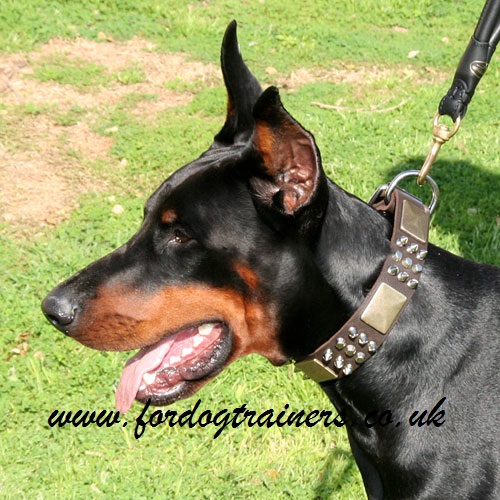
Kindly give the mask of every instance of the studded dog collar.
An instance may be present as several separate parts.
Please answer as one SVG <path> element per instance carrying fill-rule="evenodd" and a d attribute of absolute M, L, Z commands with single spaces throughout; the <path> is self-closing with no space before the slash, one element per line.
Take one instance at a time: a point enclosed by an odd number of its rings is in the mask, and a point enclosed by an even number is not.
<path fill-rule="evenodd" d="M 349 320 L 328 340 L 312 353 L 298 360 L 295 365 L 295 370 L 300 371 L 317 382 L 323 382 L 339 379 L 350 374 L 374 355 L 385 339 L 403 310 L 417 289 L 427 251 L 429 221 L 435 199 L 430 209 L 419 200 L 401 189 L 394 189 L 391 185 L 391 191 L 385 189 L 385 198 L 379 199 L 376 193 L 373 205 L 377 210 L 394 214 L 393 233 L 391 239 L 391 250 L 383 265 L 382 270 L 370 292 Z"/>

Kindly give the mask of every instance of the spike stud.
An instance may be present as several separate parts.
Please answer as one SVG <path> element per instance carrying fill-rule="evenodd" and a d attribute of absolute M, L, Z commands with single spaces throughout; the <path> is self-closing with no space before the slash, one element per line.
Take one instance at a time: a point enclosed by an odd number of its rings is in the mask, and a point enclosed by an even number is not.
<path fill-rule="evenodd" d="M 407 251 L 412 254 L 417 252 L 419 247 L 418 248 L 418 244 L 414 243 L 413 243 L 407 247 Z"/>
<path fill-rule="evenodd" d="M 343 371 L 344 375 L 348 376 L 348 375 L 352 374 L 353 370 L 353 367 L 351 363 L 348 363 L 343 369 Z"/>
<path fill-rule="evenodd" d="M 390 266 L 389 266 L 388 270 L 387 270 L 390 275 L 394 276 L 398 274 L 399 273 L 399 269 L 398 266 L 394 265 Z"/>
<path fill-rule="evenodd" d="M 342 369 L 344 365 L 344 361 L 343 357 L 339 355 L 335 360 L 334 363 L 334 368 L 338 370 Z"/>
<path fill-rule="evenodd" d="M 407 282 L 407 286 L 412 289 L 416 289 L 418 285 L 419 281 L 415 279 L 411 279 Z"/>
<path fill-rule="evenodd" d="M 348 335 L 351 340 L 353 340 L 358 337 L 359 334 L 357 330 L 354 326 L 352 326 L 348 328 L 349 333 Z"/>
<path fill-rule="evenodd" d="M 368 342 L 368 338 L 366 334 L 367 333 L 360 333 L 358 341 L 358 343 L 361 347 L 365 346 Z"/>
<path fill-rule="evenodd" d="M 333 351 L 329 348 L 327 348 L 324 352 L 322 357 L 324 365 L 325 364 L 326 364 L 332 360 L 333 358 Z"/>
<path fill-rule="evenodd" d="M 426 250 L 420 250 L 416 255 L 417 259 L 422 260 L 423 260 L 427 257 L 428 253 L 428 251 Z"/>
<path fill-rule="evenodd" d="M 356 352 L 356 348 L 354 345 L 350 344 L 348 344 L 345 350 L 346 356 L 350 357 L 354 356 Z"/>
<path fill-rule="evenodd" d="M 406 236 L 402 236 L 396 240 L 396 245 L 399 247 L 403 247 L 407 245 L 408 243 L 408 237 Z"/>
<path fill-rule="evenodd" d="M 366 358 L 365 354 L 362 352 L 358 352 L 355 357 L 355 362 L 358 364 L 363 364 Z"/>

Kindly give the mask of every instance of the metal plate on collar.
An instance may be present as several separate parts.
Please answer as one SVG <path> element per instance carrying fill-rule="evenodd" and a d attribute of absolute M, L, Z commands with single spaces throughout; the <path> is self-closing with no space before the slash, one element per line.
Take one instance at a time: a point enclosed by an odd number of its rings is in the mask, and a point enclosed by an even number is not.
<path fill-rule="evenodd" d="M 295 364 L 295 371 L 301 371 L 310 378 L 319 383 L 331 380 L 337 379 L 338 377 L 337 373 L 325 366 L 319 361 L 316 359 L 306 359 L 306 360 L 299 362 Z"/>
<path fill-rule="evenodd" d="M 406 296 L 389 285 L 385 283 L 381 283 L 363 312 L 360 318 L 362 321 L 383 334 L 387 333 L 396 319 L 399 313 L 404 306 L 407 300 Z"/>
<path fill-rule="evenodd" d="M 413 237 L 422 243 L 426 242 L 428 237 L 428 215 L 422 210 L 421 206 L 416 206 L 406 199 L 403 200 L 400 229 Z"/>

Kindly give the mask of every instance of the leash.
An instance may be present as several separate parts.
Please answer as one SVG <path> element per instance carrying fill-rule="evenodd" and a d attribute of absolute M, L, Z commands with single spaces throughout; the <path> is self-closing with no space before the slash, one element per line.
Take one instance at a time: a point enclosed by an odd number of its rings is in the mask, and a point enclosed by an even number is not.
<path fill-rule="evenodd" d="M 428 238 L 430 218 L 437 205 L 439 194 L 438 186 L 429 173 L 442 145 L 454 136 L 458 130 L 479 82 L 486 70 L 500 38 L 500 0 L 487 0 L 471 40 L 459 63 L 451 87 L 441 101 L 433 123 L 433 143 L 421 169 L 402 172 L 389 183 L 379 187 L 368 203 L 376 209 L 394 215 L 393 232 L 391 237 L 390 252 L 382 266 L 382 270 L 370 292 L 349 320 L 331 337 L 311 354 L 296 360 L 295 369 L 319 383 L 339 379 L 349 375 L 375 354 L 417 289 L 427 254 Z M 419 199 L 397 187 L 400 181 L 409 177 L 416 177 L 419 187 L 428 182 L 432 191 L 432 198 L 428 207 Z M 449 116 L 454 122 L 452 129 L 440 122 L 441 116 Z"/>
<path fill-rule="evenodd" d="M 486 71 L 500 38 L 500 0 L 487 0 L 472 37 L 458 65 L 451 87 L 441 101 L 433 123 L 433 144 L 421 169 L 417 178 L 418 185 L 423 185 L 437 156 L 442 145 L 454 136 L 458 130 L 479 82 Z M 453 121 L 452 128 L 440 123 L 441 116 L 449 116 Z"/>

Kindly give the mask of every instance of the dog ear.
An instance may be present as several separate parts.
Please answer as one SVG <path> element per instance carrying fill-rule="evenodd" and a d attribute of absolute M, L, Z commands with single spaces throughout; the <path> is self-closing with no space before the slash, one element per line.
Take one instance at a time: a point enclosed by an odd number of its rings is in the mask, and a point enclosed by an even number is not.
<path fill-rule="evenodd" d="M 270 86 L 261 96 L 257 102 L 254 109 L 255 128 L 253 138 L 253 146 L 259 157 L 264 171 L 262 175 L 255 177 L 251 182 L 257 197 L 269 207 L 273 207 L 284 215 L 295 216 L 301 209 L 312 206 L 324 190 L 319 188 L 326 186 L 319 153 L 313 136 L 307 131 L 286 111 L 281 102 L 278 89 Z"/>
<path fill-rule="evenodd" d="M 251 136 L 253 130 L 254 122 L 252 111 L 257 100 L 262 92 L 261 86 L 245 64 L 241 55 L 237 37 L 237 24 L 235 20 L 227 27 L 222 44 L 221 57 L 221 65 L 228 96 L 227 115 L 225 124 L 214 140 L 214 146 L 221 145 L 229 145 L 237 143 L 245 143 Z"/>

